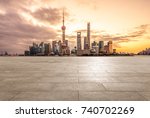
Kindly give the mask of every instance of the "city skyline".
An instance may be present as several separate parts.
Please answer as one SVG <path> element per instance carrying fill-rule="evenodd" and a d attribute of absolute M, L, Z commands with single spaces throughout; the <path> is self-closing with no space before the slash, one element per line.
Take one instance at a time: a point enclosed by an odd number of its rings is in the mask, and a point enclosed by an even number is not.
<path fill-rule="evenodd" d="M 69 43 L 69 41 L 64 37 L 66 37 L 65 33 L 66 29 L 65 23 L 64 10 L 63 11 L 62 19 L 62 24 L 63 24 L 61 28 L 62 30 L 62 40 L 57 41 L 57 40 L 52 41 L 52 43 L 46 43 L 42 42 L 39 44 L 38 44 L 34 42 L 32 46 L 29 46 L 29 50 L 25 50 L 24 52 L 25 53 L 19 56 L 107 56 L 116 56 L 121 55 L 119 56 L 132 55 L 127 53 L 126 54 L 121 53 L 117 53 L 115 48 L 114 50 L 113 48 L 113 41 L 111 41 L 111 40 L 107 42 L 107 45 L 104 45 L 104 41 L 99 41 L 98 44 L 95 40 L 92 44 L 91 41 L 91 33 L 90 22 L 87 23 L 87 37 L 84 37 L 84 42 L 82 45 L 82 32 L 77 32 L 77 38 L 76 36 L 77 43 L 74 48 L 75 49 L 70 50 Z M 3 56 L 7 56 L 9 54 L 6 52 L 4 52 Z M 83 44 L 83 49 L 82 47 Z"/>
<path fill-rule="evenodd" d="M 149 23 L 150 19 L 149 15 L 150 7 L 149 9 L 150 2 L 146 0 L 138 0 L 134 1 L 124 0 L 106 0 L 105 2 L 101 0 L 74 0 L 70 1 L 66 0 L 63 0 L 62 5 L 58 4 L 59 0 L 44 0 L 34 1 L 36 0 L 28 1 L 30 0 L 25 1 L 7 0 L 7 2 L 0 0 L 0 14 L 1 18 L 0 23 L 1 30 L 0 31 L 0 51 L 7 51 L 10 53 L 21 53 L 28 48 L 29 45 L 33 42 L 45 42 L 49 43 L 55 40 L 62 40 L 62 31 L 60 27 L 62 26 L 62 9 L 65 8 L 65 12 L 66 40 L 68 40 L 72 49 L 76 44 L 76 32 L 82 32 L 82 45 L 87 34 L 87 27 L 86 29 L 87 22 L 91 22 L 91 42 L 96 41 L 107 41 L 112 40 L 113 42 L 114 48 L 116 48 L 118 52 L 132 52 L 137 53 L 140 51 L 150 47 L 150 27 Z"/>

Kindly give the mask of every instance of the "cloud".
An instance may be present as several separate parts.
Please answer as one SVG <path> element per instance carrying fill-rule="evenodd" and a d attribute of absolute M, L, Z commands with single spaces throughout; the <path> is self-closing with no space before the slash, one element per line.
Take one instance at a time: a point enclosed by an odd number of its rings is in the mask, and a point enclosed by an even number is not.
<path fill-rule="evenodd" d="M 56 0 L 19 0 L 21 1 L 15 0 L 0 0 L 0 50 L 12 52 L 23 52 L 31 42 L 36 41 L 36 42 L 53 40 L 57 39 L 61 39 L 61 30 L 52 28 L 62 22 L 62 9 L 60 8 L 55 8 L 51 6 L 51 2 Z M 112 40 L 118 43 L 133 41 L 136 41 L 136 39 L 141 37 L 145 35 L 146 33 L 150 32 L 150 25 L 146 24 L 147 25 L 142 25 L 132 30 L 134 31 L 129 31 L 126 35 L 122 34 L 118 34 L 112 35 L 106 33 L 108 32 L 100 31 L 96 31 L 92 30 L 91 33 L 91 39 L 97 40 L 103 40 L 105 41 Z M 91 5 L 88 7 L 92 8 L 96 8 L 97 5 L 99 7 L 97 3 L 100 0 L 75 0 L 75 3 L 77 1 L 80 6 L 86 5 L 84 6 Z M 76 41 L 76 32 L 75 34 L 66 36 L 66 40 L 67 38 L 71 43 Z M 85 29 L 80 29 L 82 30 L 77 30 L 82 32 L 82 36 L 86 36 L 87 30 Z M 67 12 L 65 13 L 66 17 L 67 17 L 71 16 Z M 37 22 L 36 24 L 34 21 L 35 19 Z M 91 1 L 91 4 L 89 4 L 89 1 Z M 146 36 L 149 37 L 149 35 Z M 67 20 L 69 19 L 68 17 Z M 45 24 L 43 25 L 40 24 Z"/>
<path fill-rule="evenodd" d="M 82 29 L 74 31 L 75 32 L 79 32 L 86 33 L 87 31 L 87 29 Z"/>
<path fill-rule="evenodd" d="M 56 33 L 58 32 L 49 25 L 50 26 L 42 26 L 32 23 L 34 22 L 28 19 L 27 21 L 27 17 L 22 16 L 23 13 L 35 17 L 35 20 L 39 20 L 42 22 L 49 22 L 54 25 L 60 22 L 61 20 L 61 16 L 60 9 L 52 8 L 41 8 L 48 3 L 52 1 L 52 0 L 27 0 L 23 0 L 18 2 L 18 0 L 0 0 L 0 47 L 0 52 L 3 51 L 7 51 L 10 53 L 23 53 L 23 52 L 33 41 L 38 42 L 43 41 L 45 42 L 56 39 L 56 38 L 59 34 Z M 33 13 L 32 8 L 34 8 L 34 12 Z M 49 17 L 44 17 L 44 16 L 48 16 Z M 68 15 L 67 12 L 66 15 Z"/>
<path fill-rule="evenodd" d="M 28 5 L 28 7 L 36 1 L 34 0 L 30 1 L 32 0 L 20 0 L 22 1 L 14 0 L 0 0 L 0 8 L 6 11 L 7 12 L 16 12 L 20 10 L 25 10 L 27 7 Z"/>
<path fill-rule="evenodd" d="M 19 14 L 23 12 L 25 12 L 27 14 L 32 15 L 35 19 L 45 23 L 50 23 L 48 24 L 54 25 L 58 24 L 62 22 L 62 8 L 52 8 L 52 6 L 50 6 L 50 3 L 55 0 L 51 0 L 23 0 L 18 2 L 18 0 L 0 0 L 0 9 L 1 9 L 9 13 L 19 13 Z M 65 8 L 65 17 L 69 18 L 68 17 L 69 15 L 68 11 L 67 13 Z"/>
<path fill-rule="evenodd" d="M 47 23 L 49 23 L 53 25 L 54 25 L 58 24 L 62 22 L 62 9 L 54 8 L 41 8 L 39 9 L 33 13 L 32 14 L 35 18 Z M 68 13 L 66 11 L 65 13 L 65 17 L 68 17 Z"/>
<path fill-rule="evenodd" d="M 84 8 L 88 6 L 89 7 L 92 9 L 96 10 L 99 6 L 99 4 L 102 2 L 99 0 L 75 0 L 75 1 L 79 6 L 83 6 Z M 89 5 L 89 3 L 90 3 L 90 4 Z M 97 5 L 97 3 L 98 3 L 98 4 Z"/>
<path fill-rule="evenodd" d="M 150 29 L 150 25 L 146 24 L 147 25 L 143 25 L 133 28 L 132 31 L 129 31 L 125 34 L 108 34 L 106 31 L 102 30 L 98 31 L 94 30 L 91 31 L 91 41 L 95 41 L 94 40 L 98 42 L 98 41 L 102 40 L 105 41 L 109 41 L 111 40 L 115 43 L 113 43 L 115 48 L 121 48 L 120 43 L 130 42 L 133 41 L 131 42 L 136 41 L 138 41 L 139 38 L 142 37 L 148 33 L 148 32 L 146 31 Z M 75 33 L 77 32 L 81 32 L 82 34 L 82 39 L 83 41 L 83 37 L 86 36 L 87 32 L 87 29 L 83 29 L 79 30 L 76 30 Z M 68 39 L 70 39 L 75 42 L 76 36 L 77 35 L 73 35 L 71 36 L 67 36 Z"/>
<path fill-rule="evenodd" d="M 136 41 L 136 37 L 137 38 L 144 36 L 146 33 L 147 35 L 147 31 L 150 27 L 149 28 L 150 25 L 146 24 L 147 25 L 142 25 L 133 29 L 133 31 L 128 32 L 126 35 L 122 34 L 116 34 L 112 35 L 105 33 L 107 32 L 102 31 L 101 34 L 99 31 L 99 34 L 95 34 L 91 37 L 96 38 L 100 38 L 101 40 L 108 41 L 108 40 L 117 41 L 119 43 L 123 42 Z"/>
<path fill-rule="evenodd" d="M 15 13 L 9 13 L 5 14 L 1 14 L 0 17 L 0 41 L 1 47 L 0 45 L 0 50 L 4 50 L 12 52 L 16 51 L 20 52 L 24 50 L 20 50 L 20 47 L 25 45 L 21 45 L 20 43 L 24 44 L 25 40 L 30 40 L 28 41 L 35 39 L 41 41 L 39 40 L 44 40 L 46 41 L 50 39 L 50 38 L 52 39 L 56 37 L 56 32 L 52 29 L 44 27 L 36 26 L 29 23 L 17 14 Z"/>

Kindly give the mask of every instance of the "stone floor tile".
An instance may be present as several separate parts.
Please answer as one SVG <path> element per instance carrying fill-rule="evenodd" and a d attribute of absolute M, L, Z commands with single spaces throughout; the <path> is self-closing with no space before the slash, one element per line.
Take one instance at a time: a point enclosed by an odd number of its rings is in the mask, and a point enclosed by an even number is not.
<path fill-rule="evenodd" d="M 145 83 L 103 83 L 104 87 L 109 91 L 150 91 L 150 88 L 149 84 Z"/>
<path fill-rule="evenodd" d="M 139 92 L 139 94 L 145 98 L 149 101 L 150 101 L 150 92 Z"/>
<path fill-rule="evenodd" d="M 149 100 L 150 84 L 150 67 L 149 69 L 150 61 L 150 56 L 135 56 L 133 57 L 12 57 L 6 57 L 0 58 L 0 100 L 53 100 L 80 100 L 97 100 Z"/>
<path fill-rule="evenodd" d="M 15 101 L 36 101 L 34 100 L 39 101 L 78 101 L 78 92 L 76 91 L 72 92 L 74 91 L 69 92 L 71 91 L 56 91 L 58 92 L 54 91 L 56 92 L 22 92 L 14 97 L 14 98 L 10 100 Z"/>
<path fill-rule="evenodd" d="M 146 99 L 137 93 L 135 92 L 79 92 L 79 100 L 82 101 L 139 101 L 146 100 Z"/>
<path fill-rule="evenodd" d="M 78 84 L 76 89 L 79 91 L 105 91 L 105 89 L 103 85 L 99 83 L 80 83 Z"/>
<path fill-rule="evenodd" d="M 0 101 L 10 101 L 12 98 L 18 94 L 18 92 L 0 92 Z"/>

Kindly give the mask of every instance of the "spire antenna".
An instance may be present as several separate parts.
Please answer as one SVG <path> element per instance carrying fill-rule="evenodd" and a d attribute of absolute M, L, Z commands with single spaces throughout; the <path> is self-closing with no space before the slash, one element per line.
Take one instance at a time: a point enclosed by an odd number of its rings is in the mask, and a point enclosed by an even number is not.
<path fill-rule="evenodd" d="M 64 8 L 63 10 L 63 20 L 62 33 L 62 41 L 65 42 L 65 32 L 66 28 L 65 23 L 65 17 Z"/>
<path fill-rule="evenodd" d="M 63 9 L 63 27 L 65 23 L 64 22 L 65 22 L 64 15 L 65 15 L 64 12 L 64 7 Z"/>

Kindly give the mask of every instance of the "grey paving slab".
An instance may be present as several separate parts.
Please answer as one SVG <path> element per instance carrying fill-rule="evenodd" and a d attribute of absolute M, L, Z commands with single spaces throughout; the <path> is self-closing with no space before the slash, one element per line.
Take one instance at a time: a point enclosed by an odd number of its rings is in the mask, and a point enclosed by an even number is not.
<path fill-rule="evenodd" d="M 142 77 L 144 76 L 140 77 L 136 76 L 132 77 L 128 76 L 126 77 L 115 77 L 115 81 L 116 80 L 119 82 L 132 83 L 150 83 L 150 77 Z"/>
<path fill-rule="evenodd" d="M 0 100 L 137 100 L 150 100 L 150 67 L 149 69 L 150 61 L 150 56 L 135 56 L 133 57 L 0 57 Z"/>
<path fill-rule="evenodd" d="M 78 85 L 77 83 L 77 88 L 75 88 L 79 91 L 105 91 L 105 89 L 103 85 L 99 83 L 79 83 Z"/>
<path fill-rule="evenodd" d="M 53 91 L 76 91 L 77 84 L 71 83 L 58 83 L 60 84 L 55 84 L 54 89 L 53 87 Z"/>
<path fill-rule="evenodd" d="M 95 72 L 95 76 L 98 77 L 105 77 L 103 76 L 108 77 L 149 77 L 150 75 L 149 73 L 140 73 L 134 72 L 130 73 L 124 72 L 125 73 L 117 72 L 109 72 L 105 73 Z"/>
<path fill-rule="evenodd" d="M 114 78 L 116 77 L 110 77 L 106 76 L 108 77 L 104 76 L 95 76 L 97 77 L 93 76 L 95 77 L 84 76 L 80 76 L 79 78 L 79 82 L 96 82 L 100 83 L 107 82 L 121 82 L 118 80 Z"/>
<path fill-rule="evenodd" d="M 0 90 L 0 92 L 4 92 L 2 91 L 7 92 L 30 92 L 34 91 L 33 92 L 43 91 L 46 92 L 44 91 L 48 92 L 51 91 L 54 86 L 54 84 L 44 83 L 23 83 L 17 84 L 19 83 L 12 83 L 14 84 L 3 85 Z"/>
<path fill-rule="evenodd" d="M 141 101 L 146 100 L 144 97 L 135 92 L 79 92 L 79 100 L 82 101 Z"/>
<path fill-rule="evenodd" d="M 83 73 L 79 73 L 77 74 L 79 78 L 80 77 L 85 77 L 83 76 L 94 77 L 95 75 L 95 73 L 90 73 L 92 72 L 87 73 L 89 72 L 85 72 Z"/>
<path fill-rule="evenodd" d="M 0 101 L 8 101 L 12 100 L 15 96 L 19 94 L 18 92 L 0 92 Z"/>
<path fill-rule="evenodd" d="M 41 79 L 37 77 L 32 78 L 34 77 L 6 77 L 8 78 L 4 78 L 0 81 L 4 84 L 2 85 L 16 84 L 29 83 L 35 83 L 39 80 L 37 79 Z"/>
<path fill-rule="evenodd" d="M 139 92 L 140 95 L 144 97 L 146 97 L 144 98 L 150 101 L 150 92 Z"/>
<path fill-rule="evenodd" d="M 63 77 L 54 76 L 50 76 L 52 77 L 42 77 L 35 82 L 44 83 L 77 83 L 78 81 L 78 77 L 73 76 L 67 77 L 61 76 Z"/>
<path fill-rule="evenodd" d="M 109 91 L 150 91 L 150 87 L 148 83 L 103 83 L 104 87 Z"/>
<path fill-rule="evenodd" d="M 57 91 L 53 92 L 22 92 L 14 97 L 14 98 L 11 99 L 11 101 L 36 101 L 34 100 L 39 101 L 78 101 L 78 92 L 74 91 L 75 92 L 65 91 L 66 92 L 60 91 Z"/>

